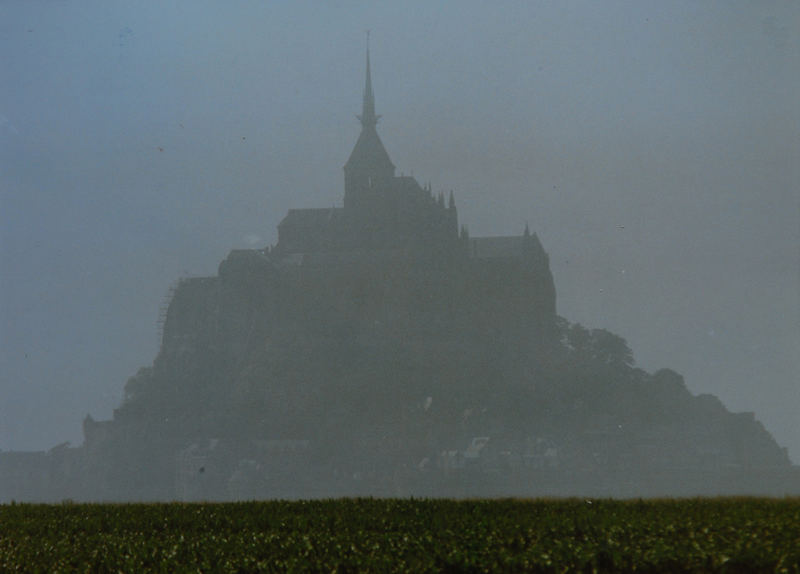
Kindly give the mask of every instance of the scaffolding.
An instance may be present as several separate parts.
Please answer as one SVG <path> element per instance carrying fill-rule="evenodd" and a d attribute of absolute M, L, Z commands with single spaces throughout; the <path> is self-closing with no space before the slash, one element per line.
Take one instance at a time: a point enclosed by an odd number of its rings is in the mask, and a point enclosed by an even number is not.
<path fill-rule="evenodd" d="M 163 338 L 164 326 L 166 322 L 169 308 L 181 280 L 177 280 L 169 285 L 167 292 L 160 303 L 157 322 L 157 334 L 159 345 L 163 344 Z"/>

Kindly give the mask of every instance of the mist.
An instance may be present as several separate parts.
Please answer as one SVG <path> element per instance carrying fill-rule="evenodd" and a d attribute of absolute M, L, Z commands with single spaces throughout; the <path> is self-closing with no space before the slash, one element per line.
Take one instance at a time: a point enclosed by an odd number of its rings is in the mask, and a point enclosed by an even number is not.
<path fill-rule="evenodd" d="M 64 441 L 80 444 L 82 418 L 108 419 L 121 402 L 124 382 L 157 354 L 159 307 L 177 278 L 214 274 L 229 250 L 275 244 L 277 225 L 289 208 L 342 205 L 342 168 L 359 132 L 357 119 L 363 85 L 364 29 L 370 29 L 373 76 L 382 139 L 398 169 L 439 191 L 455 192 L 461 221 L 473 235 L 519 235 L 527 223 L 546 247 L 558 292 L 558 313 L 571 321 L 621 334 L 632 347 L 637 364 L 650 372 L 667 366 L 683 374 L 691 392 L 716 394 L 731 411 L 753 411 L 797 463 L 800 459 L 800 352 L 800 202 L 798 192 L 800 65 L 800 8 L 790 3 L 521 3 L 501 9 L 478 2 L 394 6 L 184 2 L 134 7 L 124 2 L 2 3 L 0 10 L 0 174 L 0 450 L 44 450 Z"/>

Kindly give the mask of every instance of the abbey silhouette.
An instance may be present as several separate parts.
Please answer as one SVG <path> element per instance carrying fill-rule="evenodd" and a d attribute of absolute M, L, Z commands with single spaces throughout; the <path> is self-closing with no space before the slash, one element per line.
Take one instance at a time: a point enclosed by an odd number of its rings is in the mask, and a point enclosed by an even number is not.
<path fill-rule="evenodd" d="M 66 498 L 100 500 L 225 499 L 362 495 L 385 496 L 573 495 L 622 496 L 800 492 L 800 482 L 785 453 L 751 413 L 730 414 L 715 396 L 692 396 L 679 374 L 666 369 L 650 374 L 636 368 L 625 340 L 607 331 L 570 324 L 556 314 L 556 293 L 547 254 L 527 225 L 518 236 L 472 237 L 459 224 L 454 194 L 435 193 L 409 176 L 399 176 L 380 138 L 368 49 L 360 134 L 344 166 L 343 207 L 290 210 L 278 226 L 278 243 L 265 249 L 233 250 L 220 265 L 216 276 L 184 279 L 175 284 L 164 309 L 161 347 L 154 361 L 127 381 L 124 400 L 110 421 L 84 420 L 84 445 L 56 447 L 47 453 L 0 453 L 0 500 L 55 500 Z"/>
<path fill-rule="evenodd" d="M 437 198 L 432 197 L 431 190 L 422 188 L 412 176 L 395 176 L 395 168 L 377 132 L 377 124 L 380 117 L 375 112 L 375 101 L 372 87 L 369 54 L 367 50 L 366 73 L 362 112 L 358 117 L 363 128 L 344 168 L 345 180 L 343 208 L 292 209 L 278 226 L 279 234 L 277 253 L 282 255 L 359 249 L 380 250 L 391 256 L 391 252 L 425 250 L 437 245 L 453 251 L 458 235 L 457 213 L 452 193 L 446 206 L 442 195 Z"/>
<path fill-rule="evenodd" d="M 292 209 L 279 225 L 279 238 L 274 254 L 281 256 L 300 254 L 361 250 L 380 251 L 387 257 L 406 256 L 437 252 L 456 258 L 459 254 L 482 258 L 521 257 L 526 250 L 541 259 L 544 253 L 535 235 L 513 238 L 474 238 L 470 241 L 465 227 L 459 230 L 457 210 L 452 190 L 446 201 L 442 191 L 434 197 L 430 185 L 423 187 L 411 176 L 395 176 L 395 168 L 377 132 L 377 126 L 380 116 L 375 113 L 375 98 L 372 86 L 369 49 L 366 51 L 366 75 L 361 114 L 357 116 L 361 124 L 361 133 L 344 167 L 344 195 L 342 208 Z"/>

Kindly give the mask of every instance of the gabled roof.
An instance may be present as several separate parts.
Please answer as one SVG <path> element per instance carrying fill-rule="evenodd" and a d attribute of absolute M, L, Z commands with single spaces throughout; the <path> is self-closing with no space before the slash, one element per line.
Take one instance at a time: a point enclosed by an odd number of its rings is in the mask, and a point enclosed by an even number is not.
<path fill-rule="evenodd" d="M 497 237 L 478 237 L 470 239 L 470 249 L 472 257 L 482 259 L 509 258 L 517 258 L 522 256 L 523 241 L 523 237 L 519 236 L 501 236 Z"/>
<path fill-rule="evenodd" d="M 548 258 L 535 232 L 534 233 L 529 235 L 515 236 L 477 237 L 470 239 L 470 254 L 473 258 L 490 259 L 518 258 L 524 256 Z"/>
<path fill-rule="evenodd" d="M 317 208 L 289 209 L 288 213 L 279 224 L 279 228 L 286 225 L 303 228 L 318 228 L 322 226 L 338 215 L 342 208 L 330 207 L 332 208 Z"/>

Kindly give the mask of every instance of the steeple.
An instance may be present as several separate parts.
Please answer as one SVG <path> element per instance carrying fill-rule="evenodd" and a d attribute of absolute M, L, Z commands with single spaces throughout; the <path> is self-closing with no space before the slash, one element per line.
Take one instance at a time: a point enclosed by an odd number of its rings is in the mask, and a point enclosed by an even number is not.
<path fill-rule="evenodd" d="M 345 174 L 345 194 L 344 201 L 345 207 L 355 206 L 366 195 L 371 195 L 378 189 L 385 189 L 394 177 L 395 169 L 376 131 L 376 125 L 380 116 L 375 114 L 374 94 L 372 89 L 369 46 L 369 35 L 367 35 L 366 74 L 362 108 L 362 114 L 357 116 L 361 123 L 362 128 L 358 139 L 344 168 Z"/>
<path fill-rule="evenodd" d="M 362 114 L 357 116 L 364 128 L 374 127 L 381 116 L 375 114 L 375 106 L 373 88 L 372 90 L 370 63 L 369 42 L 369 31 L 367 31 L 366 67 L 366 76 L 362 107 Z"/>

